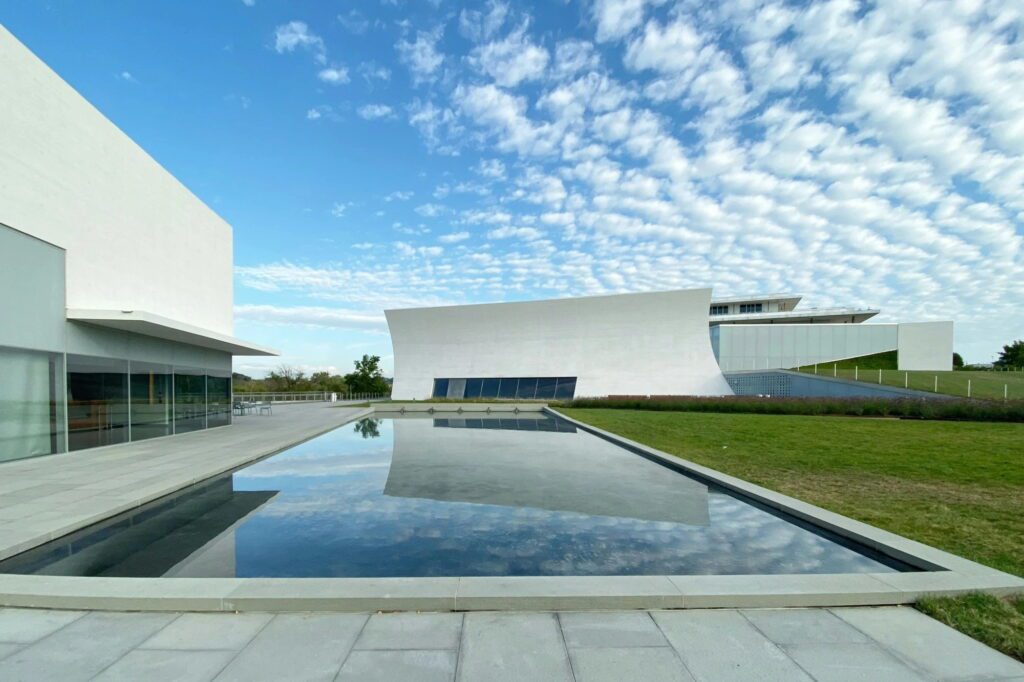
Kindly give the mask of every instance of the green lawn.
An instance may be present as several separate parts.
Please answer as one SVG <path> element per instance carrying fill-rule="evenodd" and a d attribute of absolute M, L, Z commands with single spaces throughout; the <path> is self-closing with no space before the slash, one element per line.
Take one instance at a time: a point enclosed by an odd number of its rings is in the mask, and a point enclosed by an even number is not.
<path fill-rule="evenodd" d="M 1024 424 L 924 421 L 860 418 L 638 411 L 610 409 L 564 409 L 565 414 L 664 451 L 1019 576 L 1024 576 L 1024 439 Z M 1017 634 L 1008 638 L 998 627 L 988 628 L 991 638 L 965 628 L 965 632 L 1013 655 L 1021 655 L 1001 642 L 1024 640 L 1023 619 L 999 623 Z M 994 611 L 971 618 L 962 615 L 975 610 L 967 598 L 943 601 L 945 610 L 958 613 L 960 624 L 984 622 Z"/>
<path fill-rule="evenodd" d="M 964 371 L 906 371 L 882 369 L 881 374 L 881 383 L 885 385 L 910 388 L 932 392 L 936 387 L 936 378 L 939 393 L 966 397 L 968 393 L 968 380 L 971 384 L 971 397 L 996 400 L 1003 400 L 1005 390 L 1008 398 L 1012 400 L 1024 400 L 1024 372 Z M 879 383 L 879 369 L 845 368 L 841 365 L 834 370 L 832 364 L 817 365 L 817 374 L 829 377 L 835 376 L 847 379 L 855 379 L 871 383 Z M 815 374 L 815 368 L 812 366 L 796 368 L 801 372 Z"/>

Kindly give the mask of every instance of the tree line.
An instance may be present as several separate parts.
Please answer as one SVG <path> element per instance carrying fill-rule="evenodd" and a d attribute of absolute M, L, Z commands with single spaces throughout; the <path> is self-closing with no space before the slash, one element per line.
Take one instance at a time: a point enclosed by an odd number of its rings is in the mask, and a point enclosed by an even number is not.
<path fill-rule="evenodd" d="M 340 394 L 355 393 L 371 393 L 386 394 L 390 392 L 390 380 L 382 375 L 379 356 L 363 355 L 362 359 L 354 361 L 354 371 L 344 375 L 332 374 L 326 371 L 314 372 L 308 375 L 301 370 L 287 365 L 282 365 L 273 370 L 263 379 L 256 379 L 237 372 L 232 375 L 234 392 L 243 393 L 282 392 L 332 392 Z"/>

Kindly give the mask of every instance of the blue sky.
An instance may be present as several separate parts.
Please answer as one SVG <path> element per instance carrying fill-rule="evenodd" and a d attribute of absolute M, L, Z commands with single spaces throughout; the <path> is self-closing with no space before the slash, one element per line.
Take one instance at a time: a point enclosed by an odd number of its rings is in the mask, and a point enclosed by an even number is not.
<path fill-rule="evenodd" d="M 257 375 L 279 363 L 345 372 L 362 352 L 380 354 L 390 370 L 391 348 L 382 312 L 385 308 L 710 286 L 721 296 L 781 291 L 804 293 L 806 305 L 879 306 L 882 320 L 956 319 L 956 348 L 970 361 L 988 361 L 1004 342 L 1024 336 L 1024 10 L 1018 1 L 818 2 L 609 0 L 527 3 L 384 0 L 349 3 L 218 0 L 168 3 L 86 2 L 0 3 L 0 22 L 234 227 L 236 335 L 282 349 L 283 358 L 236 360 L 236 369 Z"/>

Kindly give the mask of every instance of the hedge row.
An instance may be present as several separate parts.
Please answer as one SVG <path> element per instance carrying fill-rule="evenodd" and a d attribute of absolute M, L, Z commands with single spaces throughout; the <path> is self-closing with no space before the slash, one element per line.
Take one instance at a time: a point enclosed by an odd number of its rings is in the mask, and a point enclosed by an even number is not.
<path fill-rule="evenodd" d="M 622 397 L 591 399 L 577 399 L 561 403 L 563 407 L 668 411 L 771 414 L 782 415 L 831 415 L 998 422 L 1024 422 L 1024 401 L 990 402 L 971 400 L 937 400 L 870 398 L 766 398 L 750 396 L 712 397 L 682 397 Z"/>

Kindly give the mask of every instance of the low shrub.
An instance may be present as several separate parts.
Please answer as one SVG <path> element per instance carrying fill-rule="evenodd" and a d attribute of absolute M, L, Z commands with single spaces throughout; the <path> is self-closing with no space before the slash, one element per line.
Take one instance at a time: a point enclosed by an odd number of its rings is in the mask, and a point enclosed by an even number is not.
<path fill-rule="evenodd" d="M 829 415 L 972 421 L 1011 422 L 1024 422 L 1024 400 L 1001 403 L 971 400 L 935 400 L 876 398 L 788 398 L 745 396 L 711 397 L 677 396 L 615 396 L 607 398 L 582 398 L 558 404 L 571 408 L 589 408 L 732 413 L 752 413 L 782 415 L 805 415 L 820 416 Z"/>

